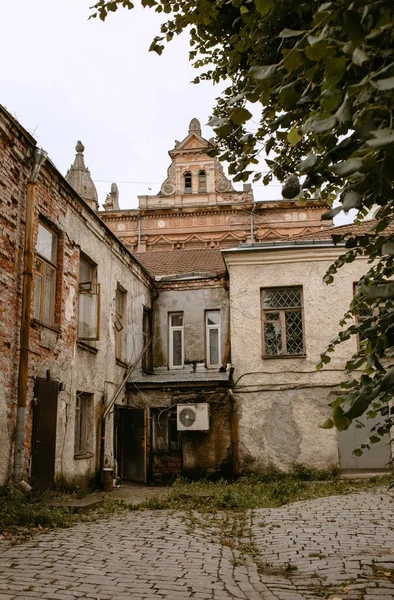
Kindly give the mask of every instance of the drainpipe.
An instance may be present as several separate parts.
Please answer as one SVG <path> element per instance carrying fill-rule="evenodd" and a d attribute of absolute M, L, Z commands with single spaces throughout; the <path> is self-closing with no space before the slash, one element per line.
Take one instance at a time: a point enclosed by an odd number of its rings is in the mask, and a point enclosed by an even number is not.
<path fill-rule="evenodd" d="M 140 254 L 141 250 L 141 215 L 139 210 L 138 215 L 138 251 Z"/>
<path fill-rule="evenodd" d="M 26 211 L 24 252 L 24 264 L 22 290 L 22 309 L 20 335 L 20 350 L 18 380 L 18 398 L 14 452 L 14 482 L 19 483 L 23 476 L 25 455 L 24 451 L 25 439 L 26 411 L 26 404 L 28 381 L 28 365 L 29 351 L 31 306 L 33 271 L 33 226 L 35 206 L 35 187 L 40 170 L 47 157 L 47 153 L 43 149 L 35 148 L 33 168 L 27 184 Z"/>
<path fill-rule="evenodd" d="M 239 445 L 238 426 L 238 422 L 237 407 L 231 386 L 228 391 L 228 397 L 230 402 L 231 420 L 231 428 L 232 450 L 232 458 L 233 476 L 239 476 Z"/>

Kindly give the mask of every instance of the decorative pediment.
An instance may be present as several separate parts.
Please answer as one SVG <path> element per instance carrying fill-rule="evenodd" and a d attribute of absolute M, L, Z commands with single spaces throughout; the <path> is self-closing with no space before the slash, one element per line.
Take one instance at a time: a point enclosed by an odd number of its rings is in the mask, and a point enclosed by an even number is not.
<path fill-rule="evenodd" d="M 212 146 L 203 138 L 193 133 L 186 137 L 175 149 L 177 153 L 183 151 L 201 149 L 207 149 Z"/>

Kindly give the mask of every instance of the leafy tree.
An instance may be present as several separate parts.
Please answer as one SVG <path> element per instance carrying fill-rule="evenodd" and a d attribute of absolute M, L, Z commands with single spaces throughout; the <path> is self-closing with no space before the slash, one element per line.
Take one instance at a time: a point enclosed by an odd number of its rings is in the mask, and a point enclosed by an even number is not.
<path fill-rule="evenodd" d="M 340 343 L 353 335 L 360 335 L 360 349 L 347 363 L 347 373 L 355 377 L 342 385 L 343 393 L 333 404 L 332 418 L 325 425 L 345 429 L 351 421 L 367 411 L 373 417 L 379 410 L 388 420 L 370 437 L 370 443 L 377 441 L 391 423 L 386 404 L 394 394 L 394 369 L 392 365 L 394 334 L 394 284 L 387 282 L 393 277 L 394 233 L 390 225 L 394 216 L 394 133 L 393 129 L 394 89 L 394 0 L 238 0 L 141 0 L 142 5 L 169 16 L 151 46 L 151 50 L 161 53 L 165 43 L 186 30 L 190 37 L 190 59 L 201 72 L 194 80 L 226 81 L 229 85 L 217 102 L 210 124 L 216 129 L 218 158 L 227 161 L 235 181 L 261 180 L 268 185 L 274 176 L 284 183 L 282 194 L 289 199 L 298 194 L 301 176 L 304 198 L 318 197 L 331 204 L 339 193 L 340 206 L 326 214 L 330 219 L 341 210 L 357 209 L 360 221 L 374 205 L 379 207 L 373 227 L 335 241 L 345 246 L 344 254 L 332 265 L 326 276 L 326 283 L 331 283 L 338 268 L 362 255 L 368 255 L 372 266 L 361 282 L 361 286 L 342 324 L 344 328 L 321 358 L 320 368 L 330 361 L 329 353 Z M 94 7 L 94 14 L 103 20 L 120 6 L 130 9 L 134 6 L 129 0 L 99 0 Z M 256 131 L 250 110 L 250 102 L 257 105 L 262 114 Z M 270 171 L 264 174 L 255 170 L 263 150 Z M 358 323 L 354 323 L 354 315 L 359 315 Z"/>

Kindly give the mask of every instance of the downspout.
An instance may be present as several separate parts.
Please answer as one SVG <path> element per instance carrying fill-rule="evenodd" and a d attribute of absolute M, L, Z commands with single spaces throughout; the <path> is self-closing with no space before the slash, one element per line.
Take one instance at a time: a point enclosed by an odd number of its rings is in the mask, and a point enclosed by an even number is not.
<path fill-rule="evenodd" d="M 141 250 L 141 214 L 139 209 L 138 214 L 138 251 L 140 254 Z"/>
<path fill-rule="evenodd" d="M 237 407 L 231 386 L 228 391 L 228 395 L 230 403 L 231 417 L 231 428 L 232 450 L 232 467 L 234 476 L 239 476 L 239 445 L 238 426 L 238 422 Z"/>
<path fill-rule="evenodd" d="M 35 203 L 35 187 L 40 170 L 47 157 L 47 153 L 43 149 L 35 148 L 34 155 L 34 162 L 31 174 L 27 184 L 26 209 L 24 252 L 24 264 L 22 288 L 22 307 L 20 337 L 20 350 L 18 380 L 18 399 L 15 434 L 14 457 L 14 480 L 15 484 L 19 483 L 23 476 L 25 455 L 24 451 L 25 441 L 26 411 L 26 405 L 28 381 L 28 367 L 30 336 L 30 327 L 33 269 L 33 238 Z"/>
<path fill-rule="evenodd" d="M 154 337 L 151 337 L 145 345 L 135 361 L 129 365 L 125 373 L 122 381 L 113 397 L 109 403 L 102 416 L 101 425 L 100 455 L 100 480 L 103 484 L 103 476 L 105 464 L 104 465 L 105 457 L 105 449 L 106 427 L 106 420 L 117 399 L 123 390 L 131 373 L 135 370 L 140 361 L 152 342 Z"/>

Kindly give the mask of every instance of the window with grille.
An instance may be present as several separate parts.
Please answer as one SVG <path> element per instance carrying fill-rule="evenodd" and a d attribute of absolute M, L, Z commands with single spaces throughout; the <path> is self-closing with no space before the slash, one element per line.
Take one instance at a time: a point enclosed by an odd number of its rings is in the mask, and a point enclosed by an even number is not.
<path fill-rule="evenodd" d="M 210 367 L 219 366 L 220 362 L 220 310 L 211 310 L 206 312 L 206 358 L 207 366 Z"/>
<path fill-rule="evenodd" d="M 58 240 L 56 235 L 41 223 L 39 223 L 36 247 L 35 276 L 34 318 L 42 323 L 51 327 L 54 325 L 55 315 L 55 304 L 56 282 Z"/>
<path fill-rule="evenodd" d="M 189 172 L 188 172 L 184 174 L 184 192 L 187 193 L 191 193 L 192 191 L 192 174 Z"/>
<path fill-rule="evenodd" d="M 296 287 L 266 288 L 261 290 L 262 300 L 263 340 L 263 355 L 268 356 L 301 356 L 305 355 L 303 324 L 302 291 L 301 285 Z"/>
<path fill-rule="evenodd" d="M 199 173 L 199 192 L 206 192 L 206 172 L 203 170 L 202 169 Z"/>
<path fill-rule="evenodd" d="M 183 317 L 183 313 L 169 313 L 169 368 L 174 369 L 179 368 L 183 368 L 184 358 L 184 336 Z"/>
<path fill-rule="evenodd" d="M 391 307 L 387 308 L 387 304 L 380 304 L 382 305 L 372 307 L 365 302 L 361 302 L 358 307 L 358 313 L 355 318 L 356 323 L 362 323 L 370 320 L 370 326 L 372 326 L 373 322 L 382 320 L 384 324 L 386 316 L 391 312 Z M 394 328 L 390 327 L 386 327 L 385 333 L 387 340 L 386 344 L 388 348 L 392 348 L 394 345 Z M 354 296 L 360 291 L 360 284 L 354 282 L 353 286 Z M 360 333 L 358 335 L 358 343 L 359 347 L 367 338 Z"/>
<path fill-rule="evenodd" d="M 93 417 L 93 394 L 78 392 L 76 399 L 75 424 L 75 447 L 74 452 L 75 458 L 78 458 L 86 456 L 91 456 L 93 444 L 92 443 L 92 429 L 91 425 Z"/>
<path fill-rule="evenodd" d="M 114 317 L 115 339 L 115 357 L 120 360 L 123 361 L 125 357 L 125 320 L 126 298 L 126 293 L 122 288 L 118 287 L 115 294 L 115 313 Z"/>
<path fill-rule="evenodd" d="M 79 308 L 78 331 L 78 339 L 83 340 L 88 340 L 92 341 L 99 340 L 100 324 L 100 285 L 97 281 L 97 266 L 86 258 L 80 257 L 79 285 Z"/>

